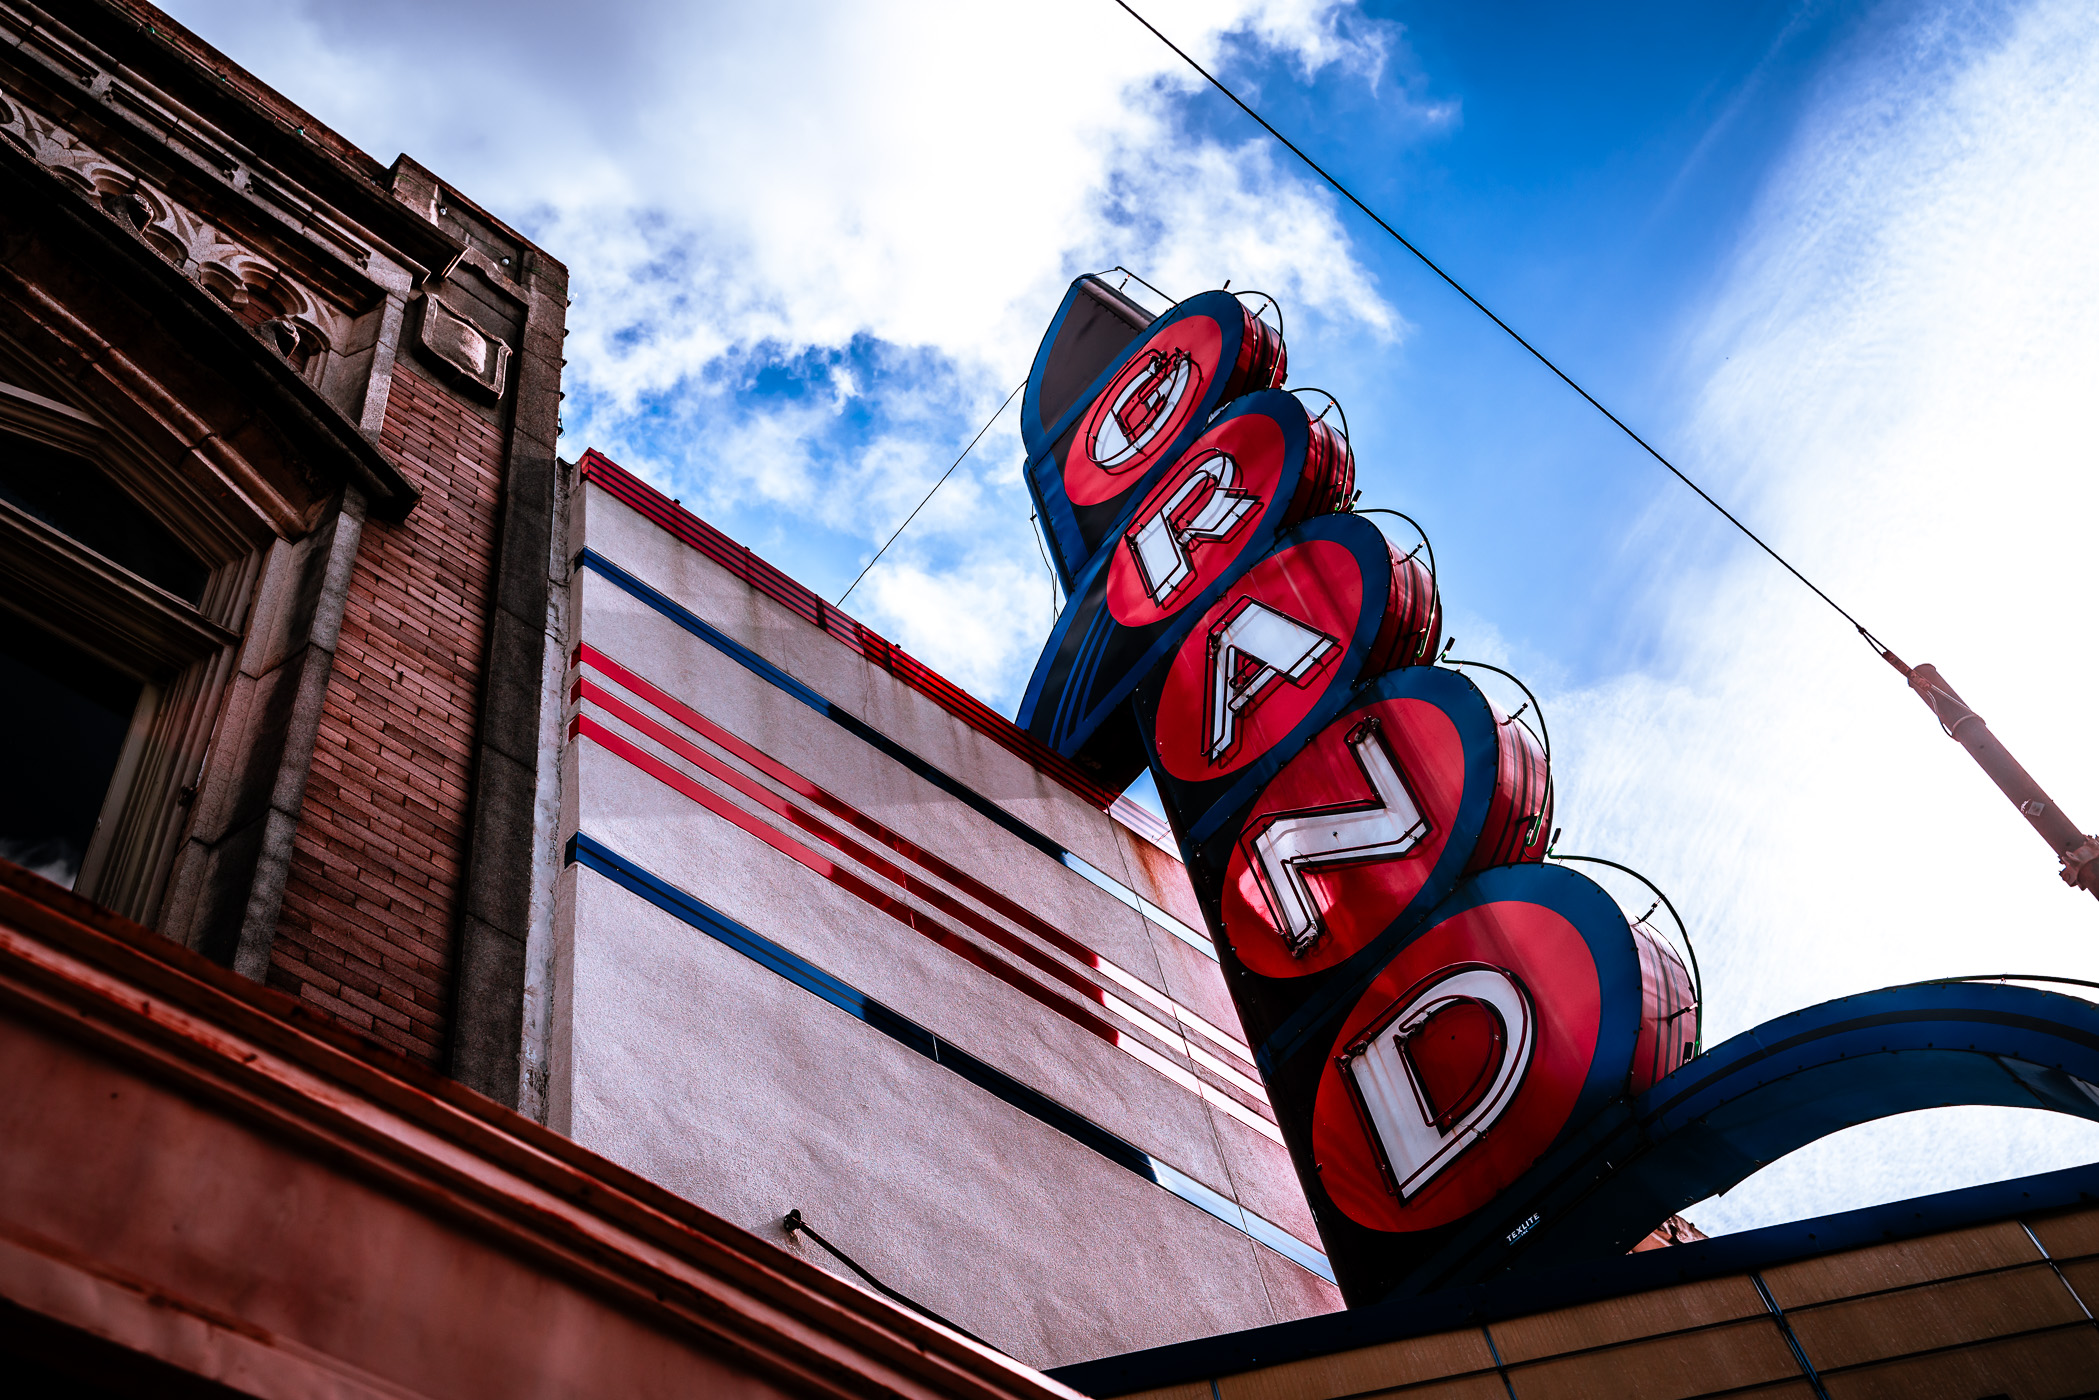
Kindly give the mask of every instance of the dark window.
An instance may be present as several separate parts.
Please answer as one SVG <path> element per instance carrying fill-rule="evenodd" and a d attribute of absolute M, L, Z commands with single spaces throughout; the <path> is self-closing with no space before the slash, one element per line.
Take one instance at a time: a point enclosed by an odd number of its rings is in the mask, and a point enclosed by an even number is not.
<path fill-rule="evenodd" d="M 209 570 L 177 541 L 176 537 L 131 496 L 84 459 L 20 438 L 0 435 L 0 498 L 136 575 L 193 604 L 200 602 Z"/>
<path fill-rule="evenodd" d="M 69 647 L 50 634 L 0 608 L 0 731 L 16 736 L 7 779 L 0 783 L 0 856 L 71 887 L 86 854 L 142 688 L 140 683 Z"/>

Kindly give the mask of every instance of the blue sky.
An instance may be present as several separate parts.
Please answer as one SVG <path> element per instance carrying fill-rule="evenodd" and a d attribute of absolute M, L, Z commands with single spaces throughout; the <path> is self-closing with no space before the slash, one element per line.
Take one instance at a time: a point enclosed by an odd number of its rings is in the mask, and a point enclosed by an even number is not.
<path fill-rule="evenodd" d="M 1739 236 L 1762 173 L 1786 146 L 1812 78 L 1840 56 L 1863 19 L 1830 6 L 1644 4 L 1617 6 L 1379 6 L 1380 15 L 1405 24 L 1390 86 L 1433 101 L 1447 116 L 1414 123 L 1364 83 L 1292 83 L 1285 62 L 1243 65 L 1267 115 L 1502 316 L 1621 414 L 1666 439 L 1685 390 L 1679 359 L 1687 309 L 1708 293 Z M 1307 343 L 1296 362 L 1341 393 L 1361 443 L 1366 493 L 1421 517 L 1439 541 L 1453 599 L 1541 651 L 1572 680 L 1604 675 L 1642 655 L 1647 638 L 1622 617 L 1637 560 L 1625 557 L 1626 525 L 1665 485 L 1652 463 L 1402 249 L 1355 215 L 1347 220 L 1358 257 L 1414 327 L 1401 345 L 1367 356 L 1345 339 Z M 1191 125 L 1226 140 L 1247 121 L 1219 95 L 1191 101 Z"/>
<path fill-rule="evenodd" d="M 175 0 L 173 13 L 384 160 L 404 148 L 563 256 L 575 272 L 565 451 L 596 445 L 834 599 L 1018 380 L 1069 277 L 1122 262 L 1179 296 L 1229 279 L 1277 293 L 1288 317 L 1292 381 L 1334 390 L 1350 415 L 1366 502 L 1403 508 L 1431 529 L 1460 652 L 1515 667 L 1537 688 L 1553 723 L 1564 846 L 1636 864 L 1667 886 L 1693 926 L 1707 974 L 1709 1040 L 1827 997 L 1912 978 L 2010 970 L 2099 978 L 2099 912 L 2058 885 L 2042 846 L 1848 630 L 1470 308 L 1294 163 L 1107 0 L 1045 5 L 789 2 L 766 6 L 556 0 Z M 1934 660 L 2080 819 L 2099 824 L 2099 749 L 2083 736 L 2099 671 L 2089 646 L 2099 319 L 2099 17 L 2077 3 L 1349 4 L 1322 0 L 1158 0 L 1143 8 L 1626 419 L 1742 513 L 1912 661 Z M 1052 616 L 1007 417 L 854 595 L 850 609 L 1010 714 Z M 1692 1215 L 1726 1230 L 2095 1158 L 2099 1128 L 2015 1111 L 1947 1110 L 1858 1129 L 1794 1156 Z"/>

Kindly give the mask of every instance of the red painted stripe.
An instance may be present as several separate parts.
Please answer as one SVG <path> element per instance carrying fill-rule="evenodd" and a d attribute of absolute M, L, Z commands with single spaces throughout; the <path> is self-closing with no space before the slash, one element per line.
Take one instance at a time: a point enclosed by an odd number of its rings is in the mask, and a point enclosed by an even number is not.
<path fill-rule="evenodd" d="M 865 902 L 1111 1044 L 1118 1044 L 1124 1034 L 1110 1023 L 989 954 L 902 901 L 872 886 L 853 872 L 810 849 L 728 799 L 683 774 L 586 715 L 578 715 L 570 726 L 571 737 L 586 737 Z"/>
<path fill-rule="evenodd" d="M 587 737 L 649 774 L 943 947 L 1012 986 L 1210 1104 L 1280 1144 L 1280 1133 L 1266 1113 L 1238 1101 L 1191 1069 L 1178 1065 L 1149 1045 L 1142 1036 L 1121 1030 L 986 954 L 901 901 L 867 884 L 855 875 L 660 761 L 584 714 L 571 721 L 570 738 Z M 1190 1050 L 1185 1037 L 1161 1023 L 1162 1043 L 1180 1042 L 1183 1051 L 1214 1072 L 1221 1060 L 1208 1065 Z M 809 828 L 860 857 L 867 854 L 856 845 L 812 823 Z M 1100 992 L 1081 981 L 1073 985 L 1100 1000 Z M 593 703 L 602 703 L 605 694 L 593 685 Z M 1071 976 L 1068 969 L 1047 965 L 1062 978 Z M 1127 1006 L 1116 1014 L 1142 1016 Z M 1233 1083 L 1231 1073 L 1219 1076 Z"/>
<path fill-rule="evenodd" d="M 874 820 L 586 644 L 578 646 L 578 660 L 619 684 L 781 784 L 889 848 L 913 861 L 1087 966 L 1099 966 L 1099 956 L 1074 938 L 1006 896 L 899 833 Z"/>
<path fill-rule="evenodd" d="M 591 702 L 814 837 L 842 851 L 853 860 L 968 927 L 1094 1002 L 1106 1005 L 1102 988 L 957 900 L 841 834 L 585 678 L 577 681 L 571 696 Z"/>
<path fill-rule="evenodd" d="M 1076 765 L 891 643 L 656 491 L 594 449 L 587 450 L 578 464 L 583 479 L 592 481 L 673 535 L 941 706 L 958 719 L 1105 811 L 1118 794 L 1092 781 Z"/>
<path fill-rule="evenodd" d="M 593 669 L 788 789 L 892 851 L 912 861 L 1085 966 L 1098 969 L 1125 990 L 1160 1004 L 1159 1010 L 1206 1021 L 1017 902 L 859 810 L 586 643 L 576 645 L 574 663 Z M 1251 1051 L 1234 1039 L 1228 1048 L 1252 1067 Z M 572 701 L 580 692 L 581 680 L 571 691 Z"/>

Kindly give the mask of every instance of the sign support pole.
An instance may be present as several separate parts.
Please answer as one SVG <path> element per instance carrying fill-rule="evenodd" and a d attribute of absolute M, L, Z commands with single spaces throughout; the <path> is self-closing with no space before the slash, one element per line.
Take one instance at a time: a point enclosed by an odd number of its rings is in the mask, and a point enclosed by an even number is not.
<path fill-rule="evenodd" d="M 1933 665 L 1906 666 L 1893 652 L 1883 649 L 1881 654 L 1904 678 L 1931 710 L 1948 736 L 1959 742 L 2054 851 L 2062 863 L 2061 878 L 2071 887 L 2084 889 L 2099 899 L 2099 838 L 2086 833 L 2059 808 L 1974 711 L 1956 694 Z"/>

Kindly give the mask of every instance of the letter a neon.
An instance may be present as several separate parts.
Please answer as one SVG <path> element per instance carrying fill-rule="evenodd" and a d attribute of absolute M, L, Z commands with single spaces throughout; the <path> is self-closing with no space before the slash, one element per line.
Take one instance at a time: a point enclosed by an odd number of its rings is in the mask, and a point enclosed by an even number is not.
<path fill-rule="evenodd" d="M 1324 658 L 1337 647 L 1334 639 L 1250 597 L 1210 634 L 1205 756 L 1214 764 L 1230 754 L 1239 742 L 1242 716 L 1262 701 L 1280 681 L 1304 685 Z"/>

